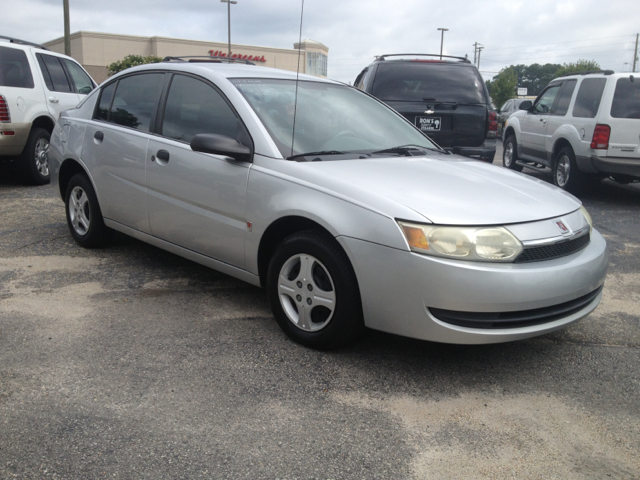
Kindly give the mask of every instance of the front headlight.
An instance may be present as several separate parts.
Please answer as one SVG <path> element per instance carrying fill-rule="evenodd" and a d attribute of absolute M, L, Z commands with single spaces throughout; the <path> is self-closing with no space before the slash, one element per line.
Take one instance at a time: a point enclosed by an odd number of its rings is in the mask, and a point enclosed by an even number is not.
<path fill-rule="evenodd" d="M 591 217 L 584 206 L 581 206 L 580 208 L 580 212 L 582 213 L 590 227 L 590 233 L 592 232 L 593 228 L 593 222 Z"/>
<path fill-rule="evenodd" d="M 457 227 L 417 224 L 399 221 L 400 226 L 412 251 L 418 253 L 460 260 L 492 262 L 513 262 L 523 249 L 521 242 L 504 227 Z"/>

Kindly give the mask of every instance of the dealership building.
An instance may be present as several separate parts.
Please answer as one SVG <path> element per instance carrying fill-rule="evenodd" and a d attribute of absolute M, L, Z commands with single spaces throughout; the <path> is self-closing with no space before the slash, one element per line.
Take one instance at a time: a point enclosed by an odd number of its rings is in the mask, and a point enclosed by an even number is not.
<path fill-rule="evenodd" d="M 227 56 L 228 43 L 199 41 L 156 36 L 148 37 L 82 31 L 71 34 L 71 56 L 87 70 L 99 84 L 108 77 L 107 65 L 123 59 L 127 55 L 135 54 L 145 56 L 155 56 L 163 58 L 169 56 Z M 328 48 L 321 43 L 311 40 L 294 43 L 293 49 L 287 49 L 235 44 L 231 43 L 231 57 L 252 61 L 257 65 L 293 71 L 297 71 L 300 56 L 300 72 L 325 77 L 327 76 Z M 44 46 L 55 52 L 64 53 L 64 37 L 44 43 Z"/>

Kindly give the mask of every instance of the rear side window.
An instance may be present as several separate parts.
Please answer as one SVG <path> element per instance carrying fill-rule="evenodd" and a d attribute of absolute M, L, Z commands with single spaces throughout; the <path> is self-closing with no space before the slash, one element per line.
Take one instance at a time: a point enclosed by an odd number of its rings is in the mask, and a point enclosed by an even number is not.
<path fill-rule="evenodd" d="M 76 63 L 70 60 L 66 59 L 62 59 L 68 71 L 71 75 L 72 82 L 74 83 L 76 91 L 81 94 L 86 94 L 90 93 L 93 89 L 93 84 L 90 78 L 86 72 Z"/>
<path fill-rule="evenodd" d="M 157 104 L 164 77 L 164 73 L 151 73 L 128 76 L 118 81 L 109 113 L 108 121 L 119 125 L 136 129 L 145 132 L 149 132 L 152 115 Z M 103 92 L 99 109 L 103 107 L 102 100 L 107 101 Z"/>
<path fill-rule="evenodd" d="M 0 47 L 0 86 L 22 88 L 34 88 L 34 83 L 33 78 L 25 52 L 14 48 Z"/>
<path fill-rule="evenodd" d="M 223 97 L 212 87 L 204 82 L 188 76 L 176 75 L 172 81 L 167 99 L 162 128 L 162 136 L 189 143 L 196 134 L 203 133 L 212 133 L 236 138 L 240 122 Z"/>
<path fill-rule="evenodd" d="M 71 92 L 73 91 L 63 67 L 58 57 L 49 55 L 37 54 L 38 61 L 44 77 L 46 86 L 50 91 L 63 92 Z"/>
<path fill-rule="evenodd" d="M 102 89 L 100 100 L 96 114 L 96 118 L 107 121 L 109 120 L 109 116 L 111 105 L 117 82 L 113 82 Z"/>
<path fill-rule="evenodd" d="M 632 76 L 628 78 L 621 78 L 617 80 L 611 111 L 611 116 L 615 118 L 632 118 L 636 119 L 640 118 L 640 80 Z"/>
<path fill-rule="evenodd" d="M 557 105 L 553 114 L 560 116 L 564 116 L 568 111 L 569 106 L 577 81 L 575 80 L 570 80 L 565 82 L 562 88 L 559 96 Z"/>
<path fill-rule="evenodd" d="M 606 79 L 602 78 L 591 78 L 589 79 L 584 79 L 582 82 L 578 92 L 572 114 L 573 117 L 586 118 L 595 118 L 599 107 L 604 88 L 606 84 Z"/>
<path fill-rule="evenodd" d="M 385 64 L 381 62 L 377 68 L 371 94 L 384 101 L 434 102 L 454 102 L 464 104 L 487 104 L 484 83 L 475 69 L 453 64 L 412 62 L 402 63 L 390 62 Z"/>

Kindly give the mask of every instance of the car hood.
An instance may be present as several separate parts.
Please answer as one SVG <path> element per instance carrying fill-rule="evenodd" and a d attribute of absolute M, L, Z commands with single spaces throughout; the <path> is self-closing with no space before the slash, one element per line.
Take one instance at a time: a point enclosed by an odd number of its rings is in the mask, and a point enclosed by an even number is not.
<path fill-rule="evenodd" d="M 543 181 L 503 168 L 462 157 L 435 154 L 426 156 L 343 160 L 333 160 L 318 162 L 284 162 L 291 174 L 306 183 L 392 217 L 417 221 L 428 220 L 437 224 L 466 225 L 490 225 L 520 223 L 560 216 L 576 210 L 582 204 L 575 197 Z"/>

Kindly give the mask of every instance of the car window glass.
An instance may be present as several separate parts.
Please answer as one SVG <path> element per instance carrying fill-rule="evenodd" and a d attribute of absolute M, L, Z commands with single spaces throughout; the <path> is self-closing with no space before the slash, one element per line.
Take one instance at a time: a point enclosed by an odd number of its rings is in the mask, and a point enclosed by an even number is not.
<path fill-rule="evenodd" d="M 368 68 L 365 68 L 357 77 L 354 83 L 354 86 L 357 88 L 362 89 L 363 87 L 364 82 L 363 82 L 365 75 L 366 71 L 367 73 Z"/>
<path fill-rule="evenodd" d="M 544 114 L 549 113 L 553 104 L 560 87 L 559 84 L 555 86 L 551 87 L 544 91 L 541 96 L 537 101 L 534 106 L 534 112 Z"/>
<path fill-rule="evenodd" d="M 162 126 L 162 136 L 189 143 L 198 133 L 210 133 L 224 135 L 233 138 L 237 138 L 237 131 L 241 124 L 233 111 L 222 96 L 213 87 L 202 81 L 183 75 L 176 75 L 172 80 L 167 99 Z"/>
<path fill-rule="evenodd" d="M 101 89 L 103 90 L 101 92 L 100 100 L 96 114 L 96 118 L 107 121 L 109 120 L 109 116 L 111 104 L 117 83 L 118 82 L 114 82 Z"/>
<path fill-rule="evenodd" d="M 148 74 L 140 74 L 122 78 L 118 83 L 112 104 L 109 117 L 109 121 L 116 124 L 146 132 L 150 131 L 150 124 L 152 115 L 157 103 L 164 76 L 162 73 L 150 73 Z"/>
<path fill-rule="evenodd" d="M 606 82 L 606 79 L 602 78 L 592 78 L 588 79 L 584 79 L 581 84 L 576 98 L 572 114 L 574 117 L 587 118 L 594 118 L 597 113 Z"/>
<path fill-rule="evenodd" d="M 500 111 L 502 112 L 506 112 L 510 108 L 511 100 L 509 100 L 501 107 Z"/>
<path fill-rule="evenodd" d="M 0 86 L 22 88 L 34 88 L 34 83 L 33 78 L 25 52 L 14 48 L 0 47 Z"/>
<path fill-rule="evenodd" d="M 51 82 L 51 86 L 47 85 L 49 90 L 59 92 L 72 92 L 72 90 L 63 67 L 58 58 L 50 55 L 37 54 L 44 62 L 45 68 L 50 76 Z"/>
<path fill-rule="evenodd" d="M 407 101 L 424 103 L 426 98 L 436 102 L 449 102 L 479 104 L 486 104 L 485 89 L 483 82 L 475 68 L 455 64 L 411 62 L 401 63 L 390 61 L 386 64 L 381 62 L 378 66 L 375 74 L 372 95 L 384 101 Z"/>
<path fill-rule="evenodd" d="M 563 86 L 559 95 L 558 102 L 554 112 L 553 113 L 554 115 L 563 116 L 567 113 L 572 96 L 574 90 L 577 83 L 577 80 L 569 80 L 563 84 Z"/>
<path fill-rule="evenodd" d="M 71 74 L 72 80 L 75 85 L 77 92 L 81 94 L 87 94 L 91 92 L 93 88 L 93 84 L 90 78 L 86 72 L 79 65 L 72 61 L 67 59 L 62 59 L 70 74 Z"/>
<path fill-rule="evenodd" d="M 617 118 L 632 118 L 636 119 L 640 118 L 640 78 L 631 77 L 618 79 L 615 90 L 611 110 L 611 116 Z"/>
<path fill-rule="evenodd" d="M 308 81 L 300 81 L 297 86 L 295 80 L 266 79 L 230 79 L 249 103 L 278 147 L 283 157 L 309 152 L 333 150 L 346 152 L 373 151 L 405 145 L 419 145 L 429 148 L 436 148 L 427 137 L 388 107 L 355 88 L 341 85 Z M 295 136 L 293 130 L 295 109 Z"/>

